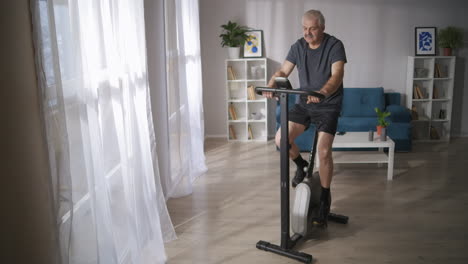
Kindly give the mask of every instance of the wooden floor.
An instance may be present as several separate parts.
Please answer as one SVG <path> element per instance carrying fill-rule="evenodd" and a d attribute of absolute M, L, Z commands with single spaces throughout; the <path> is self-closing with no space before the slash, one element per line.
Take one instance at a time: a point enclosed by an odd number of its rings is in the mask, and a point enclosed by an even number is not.
<path fill-rule="evenodd" d="M 315 263 L 422 263 L 467 264 L 468 258 L 468 138 L 452 139 L 450 144 L 415 145 L 412 153 L 395 153 L 395 176 L 392 182 L 386 181 L 386 166 L 379 167 L 375 164 L 348 164 L 336 165 L 332 189 L 332 211 L 348 215 L 351 219 L 348 225 L 330 223 L 327 230 L 317 231 L 312 234 L 312 239 L 300 245 L 299 250 L 313 255 Z M 300 263 L 268 252 L 258 250 L 255 246 L 259 239 L 277 244 L 280 238 L 279 183 L 279 153 L 275 149 L 272 141 L 265 143 L 228 143 L 222 140 L 207 140 L 206 151 L 208 173 L 196 181 L 192 196 L 169 200 L 168 208 L 179 239 L 165 244 L 169 263 L 232 263 L 247 264 Z M 296 166 L 291 163 L 291 173 Z M 309 154 L 303 153 L 304 159 Z"/>

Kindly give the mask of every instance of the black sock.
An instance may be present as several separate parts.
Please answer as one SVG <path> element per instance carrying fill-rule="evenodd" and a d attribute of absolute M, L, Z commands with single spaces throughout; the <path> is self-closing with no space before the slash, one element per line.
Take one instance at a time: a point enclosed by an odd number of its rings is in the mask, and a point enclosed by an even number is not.
<path fill-rule="evenodd" d="M 303 168 L 308 166 L 308 164 L 301 156 L 300 154 L 298 157 L 293 160 L 297 166 L 299 168 L 303 169 Z"/>
<path fill-rule="evenodd" d="M 329 201 L 330 197 L 330 188 L 324 188 L 322 185 L 321 190 L 321 201 L 324 201 L 331 202 Z"/>

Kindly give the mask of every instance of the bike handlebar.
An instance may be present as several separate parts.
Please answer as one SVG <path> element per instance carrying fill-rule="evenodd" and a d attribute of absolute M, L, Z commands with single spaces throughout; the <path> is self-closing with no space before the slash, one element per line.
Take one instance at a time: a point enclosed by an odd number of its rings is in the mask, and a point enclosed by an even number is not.
<path fill-rule="evenodd" d="M 309 96 L 313 96 L 318 98 L 322 100 L 326 98 L 325 97 L 323 94 L 313 91 L 309 91 L 297 89 L 282 89 L 266 87 L 255 87 L 255 90 L 257 94 L 262 95 L 262 92 L 271 92 L 279 94 L 281 93 L 292 94 L 296 94 Z"/>

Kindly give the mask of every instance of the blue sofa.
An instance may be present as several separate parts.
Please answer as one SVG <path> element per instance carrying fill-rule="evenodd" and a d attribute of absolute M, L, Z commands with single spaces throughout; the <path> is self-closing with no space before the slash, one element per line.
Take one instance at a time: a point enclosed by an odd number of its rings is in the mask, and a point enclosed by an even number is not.
<path fill-rule="evenodd" d="M 376 130 L 377 118 L 374 108 L 378 107 L 392 113 L 387 119 L 391 123 L 387 128 L 387 134 L 395 143 L 395 151 L 404 152 L 411 151 L 411 114 L 406 108 L 400 105 L 401 98 L 399 93 L 385 93 L 382 87 L 376 88 L 344 88 L 344 94 L 342 112 L 338 122 L 337 132 L 350 132 Z M 305 132 L 298 137 L 295 141 L 301 151 L 306 152 L 310 151 L 314 138 L 315 128 L 312 124 Z M 298 96 L 289 96 L 289 109 L 293 106 L 298 99 Z M 278 104 L 276 111 L 277 130 L 280 125 L 280 109 Z"/>

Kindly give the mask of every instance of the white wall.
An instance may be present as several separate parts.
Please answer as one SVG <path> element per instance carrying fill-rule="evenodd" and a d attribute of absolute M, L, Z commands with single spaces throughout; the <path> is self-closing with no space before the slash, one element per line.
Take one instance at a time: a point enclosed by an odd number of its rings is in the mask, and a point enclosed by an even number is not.
<path fill-rule="evenodd" d="M 52 213 L 52 202 L 49 193 L 49 171 L 46 146 L 43 134 L 43 125 L 41 121 L 39 103 L 39 94 L 36 80 L 31 33 L 31 23 L 29 9 L 29 0 L 16 0 L 14 1 L 2 1 L 0 5 L 0 30 L 1 34 L 0 49 L 0 97 L 2 101 L 0 105 L 1 143 L 0 190 L 0 230 L 2 245 L 0 258 L 2 263 L 39 263 L 50 264 L 57 263 L 54 233 L 52 227 L 55 220 Z"/>
<path fill-rule="evenodd" d="M 266 56 L 269 60 L 269 72 L 276 70 L 283 61 L 291 44 L 301 37 L 301 15 L 308 9 L 320 9 L 326 18 L 326 31 L 342 40 L 345 46 L 348 62 L 345 68 L 344 87 L 372 87 L 383 86 L 386 91 L 405 92 L 406 66 L 407 56 L 414 55 L 414 26 L 428 26 L 445 27 L 449 25 L 460 27 L 468 33 L 468 20 L 465 15 L 468 11 L 468 1 L 454 0 L 445 1 L 425 0 L 406 1 L 402 0 L 330 0 L 326 1 L 254 0 L 200 0 L 200 15 L 205 115 L 205 126 L 206 136 L 226 136 L 225 93 L 224 73 L 223 69 L 226 52 L 221 48 L 219 35 L 221 31 L 220 25 L 230 20 L 264 31 L 264 35 Z M 453 110 L 453 135 L 468 135 L 468 123 L 461 120 L 468 121 L 468 43 L 468 34 L 465 34 L 465 48 L 458 51 L 455 94 Z M 297 85 L 297 74 L 295 71 L 290 78 Z"/>

